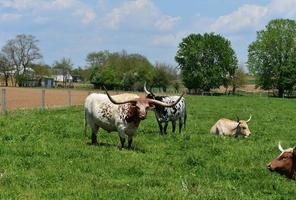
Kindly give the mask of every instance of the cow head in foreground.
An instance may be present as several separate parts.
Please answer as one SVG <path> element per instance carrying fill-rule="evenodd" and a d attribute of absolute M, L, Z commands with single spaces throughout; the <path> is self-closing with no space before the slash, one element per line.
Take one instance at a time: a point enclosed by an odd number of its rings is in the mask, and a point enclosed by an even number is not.
<path fill-rule="evenodd" d="M 287 177 L 292 179 L 296 179 L 296 147 L 293 148 L 283 149 L 280 143 L 279 142 L 278 147 L 281 152 L 281 154 L 276 158 L 271 161 L 271 162 L 267 164 L 267 168 L 271 171 L 275 171 Z"/>
<path fill-rule="evenodd" d="M 250 136 L 251 134 L 251 133 L 248 126 L 248 121 L 249 123 L 252 117 L 252 116 L 251 114 L 248 120 L 240 120 L 237 115 L 237 120 L 238 124 L 236 128 L 235 128 L 237 133 L 238 133 L 245 136 L 246 137 Z"/>
<path fill-rule="evenodd" d="M 105 91 L 109 99 L 112 103 L 117 105 L 122 104 L 130 104 L 129 110 L 129 114 L 131 118 L 133 118 L 143 120 L 146 118 L 148 110 L 151 109 L 152 109 L 156 106 L 168 107 L 172 107 L 176 105 L 182 98 L 184 94 L 184 93 L 173 103 L 169 104 L 153 99 L 142 98 L 138 98 L 126 101 L 117 101 L 111 97 L 105 88 Z"/>

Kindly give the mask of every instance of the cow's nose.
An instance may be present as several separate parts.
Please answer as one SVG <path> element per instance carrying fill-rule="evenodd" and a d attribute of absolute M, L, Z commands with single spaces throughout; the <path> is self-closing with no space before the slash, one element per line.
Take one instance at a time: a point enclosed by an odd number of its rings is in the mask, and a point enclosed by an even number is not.
<path fill-rule="evenodd" d="M 269 163 L 265 166 L 270 170 L 272 170 L 272 168 L 271 163 Z"/>

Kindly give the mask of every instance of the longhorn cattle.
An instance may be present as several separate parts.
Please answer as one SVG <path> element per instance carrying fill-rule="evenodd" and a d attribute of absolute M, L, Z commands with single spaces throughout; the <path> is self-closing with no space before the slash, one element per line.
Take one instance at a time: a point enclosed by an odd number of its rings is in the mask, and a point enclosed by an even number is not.
<path fill-rule="evenodd" d="M 141 98 L 137 95 L 133 94 L 124 94 L 112 96 L 105 90 L 106 94 L 91 94 L 86 98 L 85 103 L 85 132 L 88 123 L 90 125 L 92 132 L 92 144 L 97 144 L 97 132 L 100 127 L 105 130 L 109 132 L 116 131 L 118 132 L 121 144 L 120 149 L 124 147 L 125 140 L 125 136 L 129 137 L 128 138 L 128 148 L 131 148 L 133 137 L 136 133 L 138 127 L 140 123 L 140 121 L 145 119 L 147 114 L 148 109 L 150 109 L 157 105 L 157 106 L 170 107 L 174 106 L 181 100 L 183 95 L 173 103 L 170 104 L 151 99 Z"/>
<path fill-rule="evenodd" d="M 267 168 L 271 171 L 275 171 L 291 179 L 296 179 L 296 147 L 292 148 L 289 148 L 284 150 L 279 141 L 278 147 L 281 152 L 281 153 L 278 157 L 274 159 L 269 163 L 267 164 Z"/>
<path fill-rule="evenodd" d="M 252 117 L 250 114 L 250 118 L 247 120 L 239 120 L 238 116 L 237 119 L 237 121 L 235 121 L 223 118 L 218 120 L 212 127 L 210 131 L 211 133 L 219 135 L 226 135 L 233 136 L 238 137 L 236 136 L 242 135 L 246 137 L 247 137 L 252 134 L 251 133 L 248 127 L 248 123 L 251 119 Z"/>
<path fill-rule="evenodd" d="M 172 123 L 172 132 L 175 133 L 176 121 L 179 121 L 179 133 L 181 133 L 181 131 L 183 124 L 185 127 L 186 123 L 187 114 L 186 111 L 185 100 L 182 96 L 181 100 L 174 106 L 172 107 L 165 107 L 158 105 L 156 105 L 154 110 L 155 112 L 155 116 L 159 126 L 160 132 L 162 134 L 167 134 L 167 130 L 168 122 L 171 121 Z M 147 94 L 146 98 L 153 99 L 166 103 L 173 103 L 177 101 L 180 97 L 178 96 L 157 96 L 150 91 L 147 90 L 146 85 L 146 81 L 144 85 L 144 90 Z M 162 123 L 164 123 L 164 127 L 163 129 Z"/>

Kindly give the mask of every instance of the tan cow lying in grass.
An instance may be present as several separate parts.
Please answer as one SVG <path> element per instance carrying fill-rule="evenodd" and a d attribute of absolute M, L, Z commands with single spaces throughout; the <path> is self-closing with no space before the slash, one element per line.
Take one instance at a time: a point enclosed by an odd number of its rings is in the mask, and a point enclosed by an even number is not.
<path fill-rule="evenodd" d="M 223 118 L 218 120 L 212 127 L 210 131 L 212 134 L 223 135 L 233 136 L 238 137 L 236 136 L 242 135 L 246 137 L 247 137 L 252 134 L 251 133 L 248 127 L 248 124 L 247 124 L 251 119 L 252 116 L 250 114 L 250 118 L 247 120 L 241 120 L 237 119 L 237 121 L 235 121 Z"/>
<path fill-rule="evenodd" d="M 296 147 L 293 148 L 283 149 L 280 143 L 279 142 L 278 147 L 281 152 L 281 154 L 276 158 L 271 161 L 271 162 L 267 164 L 267 168 L 271 171 L 275 171 L 291 179 L 296 179 Z"/>

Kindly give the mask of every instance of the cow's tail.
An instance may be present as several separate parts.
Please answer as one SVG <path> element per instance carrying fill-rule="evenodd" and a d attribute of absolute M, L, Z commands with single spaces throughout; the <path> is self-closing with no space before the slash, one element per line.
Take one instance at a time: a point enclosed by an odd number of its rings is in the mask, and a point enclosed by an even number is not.
<path fill-rule="evenodd" d="M 85 108 L 84 113 L 84 137 L 86 137 L 87 125 L 87 111 Z"/>

